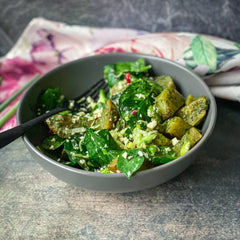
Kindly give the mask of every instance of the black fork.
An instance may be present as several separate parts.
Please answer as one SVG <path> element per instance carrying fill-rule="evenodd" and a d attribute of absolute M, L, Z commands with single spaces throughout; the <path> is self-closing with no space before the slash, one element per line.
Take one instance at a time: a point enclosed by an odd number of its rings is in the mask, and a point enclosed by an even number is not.
<path fill-rule="evenodd" d="M 108 87 L 104 79 L 101 79 L 92 86 L 86 91 L 79 96 L 64 103 L 63 106 L 56 108 L 45 113 L 20 125 L 17 126 L 9 130 L 3 131 L 5 132 L 0 133 L 0 148 L 4 147 L 5 146 L 24 134 L 27 131 L 35 125 L 41 122 L 42 122 L 49 117 L 60 112 L 67 110 L 80 109 L 81 107 L 85 107 L 86 103 L 86 100 L 89 96 L 95 100 L 97 100 L 100 88 L 101 90 L 102 88 L 106 94 Z"/>

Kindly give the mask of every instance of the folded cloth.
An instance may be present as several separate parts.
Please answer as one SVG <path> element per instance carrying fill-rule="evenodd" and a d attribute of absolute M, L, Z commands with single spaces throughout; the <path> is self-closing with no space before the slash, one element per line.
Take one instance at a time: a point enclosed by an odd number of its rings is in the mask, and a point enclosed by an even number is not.
<path fill-rule="evenodd" d="M 98 54 L 102 54 L 118 52 L 128 52 L 149 54 L 175 61 L 190 69 L 203 78 L 209 86 L 213 94 L 217 97 L 236 101 L 240 101 L 240 44 L 229 40 L 207 35 L 182 32 L 164 33 L 150 33 L 143 31 L 130 29 L 110 28 L 95 28 L 83 26 L 71 26 L 63 23 L 51 21 L 41 18 L 35 18 L 28 25 L 19 39 L 13 47 L 5 56 L 0 59 L 0 74 L 1 78 L 0 93 L 0 103 L 6 100 L 27 82 L 37 73 L 43 74 L 56 67 L 67 62 L 83 57 Z M 3 131 L 17 125 L 15 116 L 0 130 Z M 6 112 L 13 105 L 11 105 L 4 111 Z M 4 113 L 2 111 L 0 118 Z"/>

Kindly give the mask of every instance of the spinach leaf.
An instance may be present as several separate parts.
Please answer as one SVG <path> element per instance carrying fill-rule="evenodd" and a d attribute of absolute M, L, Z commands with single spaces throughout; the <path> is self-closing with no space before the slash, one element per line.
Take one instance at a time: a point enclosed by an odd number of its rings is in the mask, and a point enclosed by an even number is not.
<path fill-rule="evenodd" d="M 44 154 L 49 157 L 57 161 L 59 161 L 60 158 L 61 160 L 62 163 L 61 154 L 62 156 L 62 148 L 58 148 L 55 150 L 50 150 L 43 148 L 43 146 L 41 145 L 36 147 L 38 148 L 37 149 Z"/>
<path fill-rule="evenodd" d="M 40 105 L 41 111 L 45 112 L 49 110 L 53 109 L 62 105 L 63 101 L 65 101 L 65 98 L 62 93 L 60 89 L 61 88 L 54 88 L 56 89 L 49 88 L 41 95 L 40 100 Z"/>
<path fill-rule="evenodd" d="M 115 73 L 115 65 L 111 64 L 112 65 L 106 65 L 104 68 L 104 77 L 107 81 L 109 87 L 113 87 L 116 83 L 123 79 L 123 76 L 117 76 Z"/>
<path fill-rule="evenodd" d="M 151 67 L 152 66 L 148 65 L 146 67 L 144 59 L 140 58 L 137 61 L 133 62 L 120 62 L 115 64 L 115 74 L 118 75 L 124 73 L 141 73 L 146 71 L 150 69 Z"/>
<path fill-rule="evenodd" d="M 65 139 L 62 138 L 57 135 L 52 135 L 50 136 L 49 136 L 45 139 L 44 140 L 42 144 L 42 147 L 47 150 L 55 150 L 64 144 L 65 140 Z"/>
<path fill-rule="evenodd" d="M 70 160 L 73 164 L 77 164 L 81 166 L 84 170 L 93 170 L 92 166 L 88 164 L 88 158 L 87 151 L 86 147 L 82 144 L 83 137 L 84 138 L 83 134 L 78 133 L 76 134 L 75 134 L 66 139 L 66 140 L 64 144 L 64 149 L 66 152 Z"/>
<path fill-rule="evenodd" d="M 102 129 L 104 130 L 100 130 L 98 133 L 98 135 L 102 137 L 104 140 L 105 138 L 106 144 L 107 144 L 109 149 L 117 150 L 120 149 L 120 148 L 116 142 L 114 140 L 110 133 L 107 129 Z"/>
<path fill-rule="evenodd" d="M 140 80 L 132 83 L 124 90 L 119 99 L 119 111 L 120 115 L 125 121 L 129 122 L 129 126 L 134 126 L 138 120 L 141 120 L 149 122 L 150 118 L 147 114 L 147 110 L 149 106 L 153 104 L 154 100 L 154 96 L 156 96 L 160 93 L 162 89 L 160 86 L 153 82 L 144 80 Z"/>
<path fill-rule="evenodd" d="M 127 178 L 130 178 L 142 165 L 144 161 L 143 151 L 139 149 L 129 149 L 124 151 L 119 155 L 117 163 L 117 168 L 127 176 Z"/>
<path fill-rule="evenodd" d="M 120 97 L 122 94 L 122 92 L 119 93 L 114 95 L 113 95 L 110 100 L 117 106 L 119 105 L 119 101 Z"/>
<path fill-rule="evenodd" d="M 123 80 L 125 76 L 125 73 L 130 73 L 131 75 L 131 80 L 133 80 L 133 81 L 140 78 L 146 78 L 148 71 L 151 67 L 152 66 L 148 65 L 146 67 L 144 59 L 141 58 L 136 61 L 128 62 L 119 62 L 115 64 L 110 64 L 105 66 L 104 69 L 104 77 L 107 81 L 109 87 L 113 87 L 115 84 L 121 80 Z"/>
<path fill-rule="evenodd" d="M 108 164 L 115 158 L 115 154 L 109 150 L 118 150 L 120 149 L 116 142 L 114 140 L 110 133 L 107 129 L 99 130 L 101 131 L 96 131 L 92 129 L 88 129 L 84 138 L 83 143 L 87 150 L 88 151 L 89 159 L 93 165 L 99 165 L 99 168 Z"/>
<path fill-rule="evenodd" d="M 172 148 L 165 146 L 160 146 L 157 152 L 154 153 L 154 154 L 149 151 L 149 149 L 140 149 L 142 148 L 130 149 L 124 150 L 119 154 L 117 164 L 117 168 L 122 172 L 129 178 L 142 166 L 145 160 L 149 161 L 150 163 L 157 164 L 163 164 L 171 161 L 177 158 L 175 153 Z"/>
<path fill-rule="evenodd" d="M 165 146 L 160 146 L 158 151 L 152 156 L 149 154 L 149 157 L 152 162 L 158 164 L 162 164 L 167 163 L 177 158 L 176 154 L 171 147 Z"/>

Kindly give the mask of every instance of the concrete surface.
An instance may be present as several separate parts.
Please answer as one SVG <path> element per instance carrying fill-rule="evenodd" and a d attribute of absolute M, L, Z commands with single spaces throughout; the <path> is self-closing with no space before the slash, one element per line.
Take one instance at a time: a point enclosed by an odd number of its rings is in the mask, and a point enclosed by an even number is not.
<path fill-rule="evenodd" d="M 51 175 L 36 163 L 28 152 L 21 138 L 0 150 L 0 238 L 5 240 L 32 239 L 119 239 L 127 240 L 132 239 L 184 239 L 240 239 L 240 190 L 239 186 L 240 178 L 239 172 L 240 164 L 239 138 L 240 134 L 240 104 L 218 100 L 218 118 L 215 130 L 207 145 L 192 166 L 176 178 L 155 188 L 131 193 L 115 194 L 100 192 L 95 192 L 84 189 L 73 187 L 62 182 Z"/>

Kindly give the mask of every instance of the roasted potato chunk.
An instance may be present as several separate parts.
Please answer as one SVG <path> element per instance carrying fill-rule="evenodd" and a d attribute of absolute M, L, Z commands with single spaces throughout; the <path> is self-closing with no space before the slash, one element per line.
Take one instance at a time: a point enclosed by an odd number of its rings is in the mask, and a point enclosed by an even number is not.
<path fill-rule="evenodd" d="M 176 116 L 175 117 L 171 118 L 166 121 L 166 126 L 165 133 L 171 136 L 172 137 L 176 137 L 177 139 L 181 139 L 181 138 L 185 133 L 188 128 L 192 127 L 181 118 Z"/>
<path fill-rule="evenodd" d="M 181 108 L 176 114 L 178 116 L 184 119 L 184 121 L 185 121 L 192 126 L 196 126 L 200 124 L 200 123 L 206 115 L 206 114 L 208 107 L 207 100 L 205 96 L 201 96 L 195 100 L 191 102 L 187 105 Z"/>
<path fill-rule="evenodd" d="M 101 122 L 100 124 L 102 129 L 106 129 L 110 130 L 113 129 L 116 123 L 119 118 L 119 114 L 116 106 L 111 100 L 107 100 L 107 101 L 104 108 L 102 113 Z"/>
<path fill-rule="evenodd" d="M 194 127 L 190 127 L 192 128 L 188 129 L 181 139 L 173 148 L 173 149 L 179 157 L 180 155 L 181 149 L 183 145 L 187 142 L 191 145 L 188 147 L 192 148 L 202 137 L 202 135 L 199 130 Z"/>
<path fill-rule="evenodd" d="M 188 105 L 192 102 L 196 100 L 198 98 L 191 96 L 193 95 L 189 94 L 186 100 L 185 104 Z"/>
<path fill-rule="evenodd" d="M 164 75 L 163 75 L 156 77 L 154 80 L 156 83 L 160 85 L 163 89 L 168 88 L 175 88 L 175 85 L 173 80 L 170 76 Z"/>
<path fill-rule="evenodd" d="M 46 119 L 46 123 L 51 131 L 56 134 L 62 138 L 66 138 L 81 130 L 80 128 L 85 127 L 90 127 L 94 120 L 93 118 L 91 119 L 87 118 L 86 115 L 82 115 L 67 113 L 69 114 L 56 114 Z"/>
<path fill-rule="evenodd" d="M 185 101 L 184 97 L 174 88 L 166 88 L 157 96 L 155 100 L 156 108 L 158 113 L 164 121 L 165 120 L 169 118 L 172 117 L 179 108 L 184 105 Z"/>
<path fill-rule="evenodd" d="M 157 137 L 153 140 L 153 143 L 157 145 L 158 146 L 171 146 L 171 140 L 162 134 L 161 133 L 157 133 Z"/>

